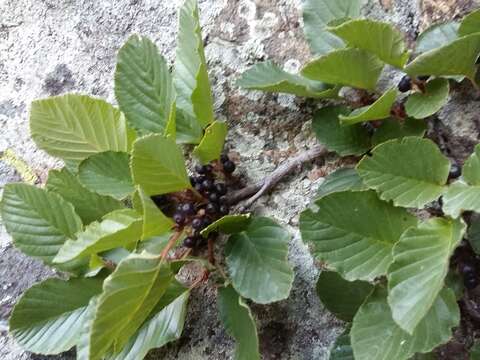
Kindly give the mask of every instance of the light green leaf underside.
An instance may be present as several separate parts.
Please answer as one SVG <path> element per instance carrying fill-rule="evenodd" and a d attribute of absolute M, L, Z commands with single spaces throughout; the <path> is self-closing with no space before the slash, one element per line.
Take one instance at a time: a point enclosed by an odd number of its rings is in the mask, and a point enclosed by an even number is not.
<path fill-rule="evenodd" d="M 449 186 L 443 197 L 443 211 L 448 215 L 454 218 L 458 218 L 464 211 L 471 211 L 480 212 L 480 186 L 472 186 L 459 181 Z"/>
<path fill-rule="evenodd" d="M 422 119 L 434 114 L 444 106 L 448 100 L 450 87 L 447 79 L 437 78 L 427 83 L 425 93 L 418 92 L 409 96 L 407 101 L 405 104 L 405 108 L 407 115 L 417 119 Z"/>
<path fill-rule="evenodd" d="M 401 139 L 391 140 L 376 147 L 372 152 L 372 156 L 363 158 L 357 166 L 357 170 L 363 181 L 370 188 L 375 189 L 383 200 L 392 200 L 396 206 L 421 208 L 426 204 L 438 198 L 445 190 L 445 184 L 449 173 L 450 163 L 448 159 L 443 156 L 438 148 L 431 140 L 414 137 L 408 137 Z"/>
<path fill-rule="evenodd" d="M 33 101 L 30 113 L 30 125 L 31 135 L 37 146 L 51 155 L 62 159 L 76 165 L 84 159 L 95 153 L 112 150 L 128 152 L 130 146 L 127 134 L 127 128 L 125 118 L 119 110 L 102 100 L 82 95 L 70 94 Z"/>
<path fill-rule="evenodd" d="M 460 38 L 440 48 L 426 52 L 419 56 L 405 68 L 405 72 L 412 76 L 419 75 L 447 76 L 458 75 L 463 75 L 473 80 L 475 76 L 476 68 L 475 63 L 480 53 L 480 32 Z"/>
<path fill-rule="evenodd" d="M 379 276 L 386 274 L 388 266 L 392 263 L 392 248 L 406 229 L 417 224 L 417 220 L 404 209 L 395 207 L 389 203 L 381 201 L 373 191 L 366 191 L 354 192 L 347 191 L 329 194 L 315 203 L 319 211 L 307 210 L 300 215 L 300 230 L 303 241 L 312 246 L 312 252 L 317 260 L 321 261 L 330 270 L 338 271 L 342 277 L 349 281 L 358 280 L 370 281 Z"/>
<path fill-rule="evenodd" d="M 99 298 L 97 309 L 90 336 L 90 353 L 89 360 L 99 360 L 114 346 L 115 351 L 120 351 L 128 343 L 129 339 L 142 325 L 165 292 L 173 278 L 173 274 L 167 264 L 157 257 L 144 253 L 139 255 L 133 254 L 119 263 L 115 270 L 104 282 L 103 291 Z"/>
<path fill-rule="evenodd" d="M 390 24 L 372 20 L 364 19 L 358 19 L 345 22 L 339 26 L 327 28 L 328 30 L 344 40 L 349 46 L 367 50 L 377 55 L 384 62 L 400 68 L 403 68 L 408 59 L 409 55 L 405 45 L 403 35 Z"/>
<path fill-rule="evenodd" d="M 225 234 L 232 234 L 240 232 L 245 230 L 250 222 L 251 218 L 251 214 L 238 214 L 234 215 L 226 215 L 209 225 L 201 231 L 201 236 L 207 237 L 211 232 L 215 231 L 219 231 Z"/>
<path fill-rule="evenodd" d="M 416 46 L 415 53 L 422 53 L 439 48 L 448 44 L 452 42 L 458 38 L 458 33 L 459 23 L 454 21 L 432 25 L 420 34 L 416 42 Z"/>
<path fill-rule="evenodd" d="M 354 168 L 340 168 L 331 173 L 326 177 L 324 181 L 319 187 L 316 196 L 315 201 L 323 197 L 332 193 L 338 192 L 342 192 L 348 190 L 354 191 L 367 190 L 367 187 L 363 184 L 362 180 Z"/>
<path fill-rule="evenodd" d="M 76 240 L 67 240 L 54 259 L 54 263 L 63 263 L 78 258 L 84 257 L 95 254 L 118 247 L 125 247 L 139 240 L 142 232 L 142 218 L 136 211 L 129 209 L 117 210 L 104 216 L 101 222 L 94 222 L 88 225 L 85 230 L 76 234 Z"/>
<path fill-rule="evenodd" d="M 350 329 L 346 329 L 340 336 L 338 336 L 330 352 L 329 360 L 354 360 L 353 354 L 353 350 L 351 346 L 350 337 L 349 333 Z"/>
<path fill-rule="evenodd" d="M 199 145 L 195 147 L 192 153 L 195 157 L 199 159 L 202 164 L 206 164 L 210 162 L 219 158 L 223 150 L 224 145 L 227 134 L 228 128 L 226 122 L 215 121 L 206 128 L 204 135 Z"/>
<path fill-rule="evenodd" d="M 352 125 L 361 122 L 384 119 L 390 117 L 391 108 L 396 99 L 397 91 L 394 87 L 386 92 L 378 99 L 372 104 L 355 110 L 347 116 L 345 115 L 339 115 L 341 125 Z"/>
<path fill-rule="evenodd" d="M 465 163 L 462 170 L 462 174 L 463 178 L 467 183 L 471 185 L 480 186 L 480 145 L 477 145 L 474 150 L 474 153 L 470 155 L 470 156 Z"/>
<path fill-rule="evenodd" d="M 81 183 L 87 188 L 99 194 L 111 196 L 119 200 L 123 199 L 129 195 L 134 191 L 130 170 L 129 163 L 130 158 L 128 154 L 123 152 L 115 152 L 109 151 L 92 155 L 83 161 L 79 166 L 79 171 L 78 176 Z"/>
<path fill-rule="evenodd" d="M 351 86 L 358 88 L 371 90 L 375 89 L 376 84 L 384 66 L 383 62 L 379 60 L 377 56 L 365 50 L 352 48 L 336 50 L 311 61 L 302 69 L 301 74 L 310 79 L 332 84 Z"/>
<path fill-rule="evenodd" d="M 426 121 L 424 121 L 408 118 L 402 123 L 396 119 L 392 118 L 383 121 L 381 126 L 376 130 L 372 137 L 372 142 L 374 146 L 378 145 L 389 140 L 396 139 L 400 139 L 411 136 L 423 137 L 427 129 Z"/>
<path fill-rule="evenodd" d="M 458 29 L 459 36 L 464 36 L 480 32 L 480 9 L 478 9 L 465 16 L 460 25 L 459 31 Z"/>
<path fill-rule="evenodd" d="M 348 322 L 352 321 L 355 314 L 366 298 L 373 291 L 373 285 L 367 282 L 361 281 L 355 281 L 351 282 L 344 279 L 336 272 L 326 271 L 322 271 L 318 279 L 316 286 L 316 292 L 322 303 L 327 309 L 340 319 Z"/>
<path fill-rule="evenodd" d="M 304 97 L 315 98 L 329 98 L 336 97 L 338 90 L 320 82 L 310 80 L 299 75 L 286 72 L 276 65 L 271 61 L 266 61 L 255 65 L 243 73 L 237 82 L 237 86 L 247 89 L 253 89 L 268 92 L 273 92 L 286 93 Z"/>
<path fill-rule="evenodd" d="M 203 128 L 214 121 L 213 104 L 212 94 L 208 77 L 207 68 L 203 46 L 203 42 L 199 20 L 198 6 L 196 0 L 185 0 L 179 11 L 179 26 L 177 38 L 177 43 L 174 76 L 174 81 L 177 92 L 177 107 L 183 110 L 195 118 Z"/>
<path fill-rule="evenodd" d="M 121 202 L 109 196 L 103 196 L 89 190 L 82 185 L 76 177 L 65 168 L 61 170 L 50 170 L 45 188 L 50 192 L 56 193 L 64 199 L 72 204 L 76 212 L 80 217 L 86 226 L 93 221 L 101 219 L 106 213 L 123 208 L 124 206 Z"/>
<path fill-rule="evenodd" d="M 360 308 L 354 319 L 352 329 L 350 333 L 355 360 L 407 360 L 416 353 L 427 353 L 437 346 L 446 342 L 452 337 L 452 327 L 458 326 L 460 315 L 454 294 L 450 289 L 444 288 L 437 297 L 429 312 L 419 324 L 412 335 L 404 331 L 393 321 L 387 299 L 387 293 L 386 289 L 378 287 Z"/>
<path fill-rule="evenodd" d="M 108 360 L 132 360 L 143 359 L 151 349 L 159 348 L 172 341 L 179 339 L 183 331 L 187 310 L 187 306 L 190 293 L 183 287 L 173 282 L 174 286 L 169 286 L 152 313 L 153 314 L 142 326 L 126 345 L 124 349 L 119 354 L 108 357 Z"/>
<path fill-rule="evenodd" d="M 100 293 L 102 289 L 102 279 L 91 278 L 87 279 L 71 279 L 67 281 L 59 279 L 50 279 L 34 285 L 24 293 L 16 305 L 10 319 L 10 332 L 23 349 L 40 354 L 58 354 L 68 350 L 76 345 L 86 313 L 90 298 Z"/>
<path fill-rule="evenodd" d="M 115 96 L 119 104 L 120 109 L 124 113 L 129 124 L 143 134 L 151 132 L 164 134 L 175 108 L 175 90 L 169 68 L 164 58 L 159 54 L 157 46 L 147 38 L 132 35 L 119 51 L 117 58 L 117 64 L 115 74 Z"/>
<path fill-rule="evenodd" d="M 359 0 L 306 0 L 303 5 L 303 11 L 304 31 L 306 38 L 309 43 L 312 53 L 321 55 L 329 52 L 332 50 L 345 47 L 344 42 L 336 36 L 328 32 L 326 28 L 330 23 L 336 20 L 346 18 L 355 18 L 360 15 L 360 11 L 363 1 Z"/>
<path fill-rule="evenodd" d="M 134 144 L 134 148 L 132 154 L 131 167 L 134 184 L 140 185 L 147 195 L 152 195 L 163 194 L 183 190 L 191 187 L 185 166 L 183 154 L 181 150 L 172 139 L 166 138 L 160 135 L 149 135 L 137 140 Z"/>
<path fill-rule="evenodd" d="M 218 299 L 219 315 L 222 322 L 228 333 L 236 339 L 235 356 L 235 360 L 260 360 L 259 345 L 256 326 L 251 312 L 248 306 L 231 285 L 218 289 Z"/>
<path fill-rule="evenodd" d="M 292 268 L 287 259 L 290 236 L 287 231 L 271 219 L 263 217 L 252 218 L 245 230 L 230 236 L 226 245 L 225 250 L 227 268 L 234 288 L 241 296 L 252 300 L 257 303 L 264 304 L 286 299 L 290 293 L 294 276 Z"/>
<path fill-rule="evenodd" d="M 45 191 L 32 185 L 22 184 L 7 184 L 4 189 L 1 205 L 1 216 L 8 233 L 12 236 L 15 246 L 28 255 L 40 259 L 47 264 L 51 265 L 54 257 L 68 238 L 75 238 L 76 233 L 82 229 L 82 222 L 71 204 L 62 199 L 59 195 Z"/>
<path fill-rule="evenodd" d="M 313 129 L 319 141 L 330 150 L 337 152 L 340 156 L 355 155 L 359 155 L 363 154 L 371 148 L 371 142 L 368 130 L 360 125 L 350 126 L 341 126 L 339 120 L 339 116 L 348 113 L 348 108 L 341 106 L 325 107 L 315 112 L 312 122 Z"/>
<path fill-rule="evenodd" d="M 90 334 L 91 328 L 95 315 L 98 302 L 98 295 L 91 298 L 89 303 L 85 311 L 82 324 L 78 334 L 78 339 L 76 343 L 76 355 L 78 360 L 87 360 L 90 352 Z"/>
<path fill-rule="evenodd" d="M 438 218 L 433 218 L 415 228 L 410 228 L 401 236 L 400 241 L 393 247 L 393 254 L 394 260 L 388 271 L 388 285 L 389 289 L 388 302 L 392 311 L 392 316 L 396 324 L 411 335 L 417 326 L 430 310 L 443 286 L 449 269 L 450 259 L 455 249 L 462 239 L 465 231 L 465 226 L 464 222 Z"/>
<path fill-rule="evenodd" d="M 143 221 L 142 240 L 152 237 L 162 235 L 168 232 L 174 225 L 173 220 L 166 216 L 145 193 L 140 187 L 137 187 L 137 192 L 139 204 L 134 208 L 138 207 L 143 215 Z"/>

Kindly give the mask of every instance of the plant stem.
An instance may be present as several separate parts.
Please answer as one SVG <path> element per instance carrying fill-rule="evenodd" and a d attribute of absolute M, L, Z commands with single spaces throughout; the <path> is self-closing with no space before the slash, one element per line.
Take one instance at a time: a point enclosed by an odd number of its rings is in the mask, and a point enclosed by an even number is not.
<path fill-rule="evenodd" d="M 263 195 L 272 189 L 290 173 L 298 167 L 304 164 L 327 154 L 328 150 L 322 145 L 317 145 L 311 149 L 301 153 L 285 162 L 270 174 L 260 181 L 237 191 L 232 193 L 228 199 L 228 203 L 231 205 L 237 204 L 243 200 L 247 199 L 244 204 L 240 208 L 240 212 L 247 210 L 251 205 Z"/>
<path fill-rule="evenodd" d="M 170 250 L 176 243 L 178 239 L 182 233 L 181 231 L 175 231 L 171 236 L 166 246 L 162 251 L 160 255 L 161 259 L 164 260 L 167 256 Z"/>

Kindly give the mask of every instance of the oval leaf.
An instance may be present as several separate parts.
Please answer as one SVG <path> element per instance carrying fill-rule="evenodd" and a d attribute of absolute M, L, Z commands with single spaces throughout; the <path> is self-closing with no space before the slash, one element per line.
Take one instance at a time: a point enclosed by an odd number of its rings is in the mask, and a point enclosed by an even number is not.
<path fill-rule="evenodd" d="M 418 92 L 409 96 L 405 105 L 405 109 L 408 115 L 417 119 L 422 119 L 434 114 L 442 108 L 447 102 L 449 95 L 449 84 L 448 79 L 438 78 L 428 82 L 424 93 Z"/>
<path fill-rule="evenodd" d="M 102 219 L 101 218 L 108 213 L 125 207 L 121 202 L 109 196 L 103 196 L 89 190 L 82 185 L 76 177 L 65 168 L 61 170 L 50 170 L 45 188 L 50 192 L 56 193 L 74 206 L 75 211 L 80 217 L 86 226 L 93 221 Z"/>
<path fill-rule="evenodd" d="M 182 152 L 172 139 L 166 138 L 160 135 L 149 135 L 137 140 L 134 144 L 131 166 L 134 183 L 141 186 L 147 195 L 153 195 L 169 193 L 191 188 L 191 185 L 187 173 Z"/>
<path fill-rule="evenodd" d="M 423 75 L 446 76 L 459 75 L 463 75 L 474 81 L 476 69 L 475 63 L 480 53 L 480 34 L 477 33 L 460 38 L 440 48 L 426 52 L 419 56 L 405 68 L 405 72 L 412 76 Z"/>
<path fill-rule="evenodd" d="M 351 282 L 344 279 L 336 272 L 326 271 L 322 271 L 317 282 L 316 288 L 317 294 L 324 306 L 338 318 L 345 321 L 351 321 L 359 308 L 367 297 L 373 290 L 373 285 L 367 282 L 361 281 L 355 281 Z"/>
<path fill-rule="evenodd" d="M 143 133 L 153 132 L 158 133 L 165 133 L 168 123 L 174 115 L 175 103 L 175 91 L 171 75 L 166 61 L 159 53 L 156 45 L 147 38 L 132 35 L 119 51 L 115 73 L 115 96 L 121 110 L 125 115 L 128 122 L 132 127 Z"/>
<path fill-rule="evenodd" d="M 129 164 L 129 154 L 122 152 L 115 152 L 110 151 L 94 154 L 80 163 L 78 176 L 81 183 L 90 190 L 102 195 L 108 195 L 120 200 L 133 193 L 134 189 L 131 176 Z"/>
<path fill-rule="evenodd" d="M 210 162 L 219 158 L 223 150 L 228 128 L 225 122 L 215 121 L 206 128 L 204 135 L 199 145 L 194 148 L 192 154 L 199 159 L 202 164 L 206 164 Z"/>
<path fill-rule="evenodd" d="M 243 231 L 230 236 L 225 248 L 226 262 L 229 274 L 234 288 L 240 295 L 257 303 L 264 304 L 286 299 L 290 292 L 294 278 L 292 269 L 287 259 L 290 236 L 287 231 L 271 219 L 263 217 L 253 218 L 247 228 Z"/>
<path fill-rule="evenodd" d="M 362 180 L 354 168 L 341 168 L 336 170 L 327 176 L 323 182 L 319 187 L 316 196 L 315 201 L 331 193 L 347 191 L 347 190 L 356 191 L 367 190 L 367 187 L 363 184 Z"/>
<path fill-rule="evenodd" d="M 235 360 L 260 360 L 259 345 L 256 326 L 251 312 L 248 306 L 235 290 L 232 286 L 218 288 L 218 303 L 220 319 L 229 334 L 236 339 Z"/>
<path fill-rule="evenodd" d="M 320 142 L 326 146 L 329 150 L 337 152 L 340 156 L 355 155 L 359 155 L 363 154 L 371 148 L 371 143 L 369 134 L 367 129 L 360 125 L 344 127 L 340 125 L 338 117 L 348 112 L 347 108 L 342 106 L 333 106 L 329 107 L 325 107 L 315 112 L 312 123 L 316 136 Z"/>
<path fill-rule="evenodd" d="M 59 279 L 50 279 L 34 285 L 24 293 L 16 305 L 10 319 L 10 332 L 18 343 L 26 350 L 41 354 L 58 354 L 68 350 L 77 344 L 87 312 L 87 309 L 90 299 L 100 293 L 102 289 L 102 279 L 94 278 L 87 279 L 71 279 L 67 281 Z"/>
<path fill-rule="evenodd" d="M 338 90 L 320 82 L 310 80 L 299 75 L 289 73 L 283 70 L 271 61 L 266 61 L 255 65 L 243 73 L 237 83 L 238 86 L 246 89 L 253 89 L 268 92 L 274 92 L 285 93 L 312 98 L 329 98 L 336 97 Z"/>
<path fill-rule="evenodd" d="M 460 25 L 458 32 L 460 36 L 464 36 L 480 32 L 480 9 L 478 9 L 465 16 Z"/>
<path fill-rule="evenodd" d="M 458 38 L 458 33 L 459 23 L 453 21 L 444 23 L 436 24 L 428 28 L 421 33 L 418 38 L 416 42 L 416 47 L 415 51 L 418 53 L 426 52 L 446 45 L 454 41 Z"/>
<path fill-rule="evenodd" d="M 354 319 L 352 329 L 350 333 L 355 360 L 404 360 L 408 359 L 417 352 L 424 353 L 431 351 L 435 347 L 448 341 L 452 335 L 452 328 L 458 325 L 460 318 L 460 313 L 454 294 L 450 289 L 444 288 L 437 297 L 431 309 L 417 327 L 412 336 L 404 331 L 393 321 L 387 301 L 387 293 L 386 289 L 378 287 L 360 308 Z"/>
<path fill-rule="evenodd" d="M 384 62 L 400 68 L 403 68 L 408 59 L 409 55 L 406 48 L 403 35 L 390 24 L 366 19 L 359 19 L 348 21 L 338 26 L 328 28 L 328 30 L 344 40 L 349 46 L 367 50 L 377 55 Z"/>
<path fill-rule="evenodd" d="M 372 142 L 374 146 L 378 145 L 389 140 L 396 139 L 402 139 L 406 137 L 412 136 L 423 137 L 427 129 L 427 126 L 425 121 L 418 120 L 410 118 L 405 119 L 404 123 L 392 118 L 384 120 L 379 128 L 375 132 L 372 137 Z"/>
<path fill-rule="evenodd" d="M 462 174 L 463 172 L 463 178 L 467 183 L 471 185 L 480 186 L 480 145 L 477 145 L 474 150 L 474 153 L 470 155 L 470 156 L 465 163 L 463 167 Z"/>
<path fill-rule="evenodd" d="M 345 85 L 364 89 L 373 90 L 375 87 L 384 65 L 377 56 L 362 49 L 349 48 L 333 51 L 310 62 L 302 69 L 302 75 L 310 79 L 332 84 Z"/>
<path fill-rule="evenodd" d="M 444 192 L 450 166 L 449 160 L 443 156 L 438 148 L 431 140 L 414 137 L 407 137 L 402 139 L 389 141 L 378 146 L 372 151 L 372 156 L 363 158 L 357 166 L 357 170 L 366 185 L 370 188 L 377 190 L 381 199 L 386 200 L 392 200 L 396 206 L 421 208 L 426 204 L 436 199 Z"/>
<path fill-rule="evenodd" d="M 300 229 L 303 241 L 312 245 L 312 251 L 317 260 L 324 262 L 327 268 L 339 272 L 343 278 L 350 281 L 357 280 L 371 281 L 377 277 L 386 274 L 388 267 L 392 261 L 392 248 L 406 229 L 417 224 L 416 218 L 411 215 L 404 209 L 395 207 L 388 203 L 381 201 L 373 191 L 367 191 L 353 192 L 348 191 L 344 192 L 333 193 L 322 198 L 314 204 L 319 208 L 316 212 L 309 209 L 300 214 Z"/>
<path fill-rule="evenodd" d="M 53 156 L 58 157 L 75 165 L 92 154 L 109 150 L 129 152 L 129 143 L 125 119 L 122 113 L 111 105 L 102 100 L 82 95 L 70 94 L 31 102 L 30 123 L 31 135 L 37 146 Z"/>
<path fill-rule="evenodd" d="M 342 125 L 352 125 L 361 122 L 384 119 L 390 117 L 391 110 L 392 106 L 396 99 L 397 91 L 394 87 L 386 92 L 378 99 L 372 104 L 355 110 L 347 116 L 341 114 L 339 117 Z"/>
<path fill-rule="evenodd" d="M 388 271 L 388 283 L 389 287 L 388 302 L 392 311 L 392 316 L 394 320 L 402 329 L 411 334 L 430 310 L 438 294 L 444 286 L 450 263 L 450 259 L 455 249 L 462 239 L 465 231 L 465 226 L 463 222 L 437 218 L 433 218 L 415 228 L 410 228 L 401 236 L 400 241 L 393 247 L 393 254 L 394 260 Z"/>
<path fill-rule="evenodd" d="M 211 232 L 215 231 L 219 231 L 225 234 L 232 234 L 240 232 L 245 230 L 250 222 L 251 219 L 250 214 L 240 214 L 236 215 L 226 215 L 209 225 L 201 231 L 201 236 L 207 237 Z"/>

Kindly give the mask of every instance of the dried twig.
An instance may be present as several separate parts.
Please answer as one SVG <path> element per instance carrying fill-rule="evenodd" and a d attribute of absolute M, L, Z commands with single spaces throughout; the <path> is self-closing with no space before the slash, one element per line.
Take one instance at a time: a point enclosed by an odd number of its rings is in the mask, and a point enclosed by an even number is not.
<path fill-rule="evenodd" d="M 287 175 L 298 167 L 319 157 L 326 155 L 328 151 L 323 145 L 318 145 L 307 151 L 303 152 L 280 165 L 277 169 L 260 181 L 255 184 L 246 187 L 231 194 L 228 200 L 229 204 L 233 205 L 237 204 L 243 200 L 247 199 L 244 204 L 240 207 L 240 212 L 244 211 L 250 207 L 254 202 L 277 185 Z"/>

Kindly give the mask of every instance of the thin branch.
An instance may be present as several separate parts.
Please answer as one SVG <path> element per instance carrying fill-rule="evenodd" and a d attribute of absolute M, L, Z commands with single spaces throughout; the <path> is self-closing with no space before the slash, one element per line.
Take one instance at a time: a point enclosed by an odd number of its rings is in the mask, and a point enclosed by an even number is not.
<path fill-rule="evenodd" d="M 307 151 L 303 152 L 280 165 L 277 169 L 260 181 L 255 184 L 248 186 L 233 193 L 229 197 L 228 202 L 231 206 L 237 204 L 243 200 L 247 199 L 244 204 L 240 208 L 240 212 L 242 212 L 249 208 L 253 203 L 266 193 L 272 189 L 290 173 L 298 167 L 304 164 L 327 154 L 328 150 L 322 145 L 318 145 Z"/>
<path fill-rule="evenodd" d="M 161 253 L 160 256 L 162 260 L 165 260 L 171 248 L 174 246 L 181 235 L 183 233 L 180 231 L 175 231 L 171 236 L 166 246 Z"/>

